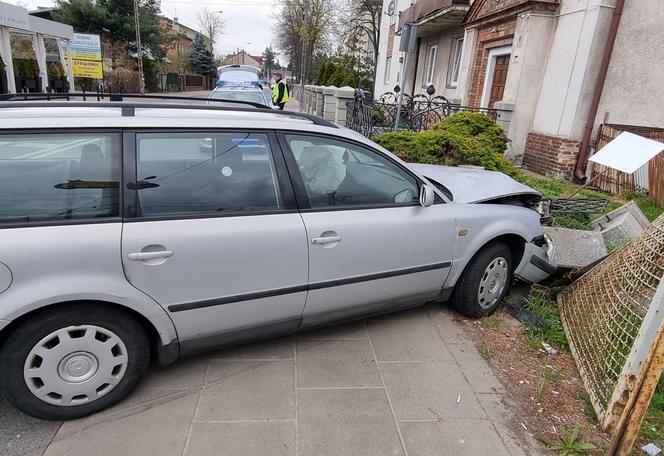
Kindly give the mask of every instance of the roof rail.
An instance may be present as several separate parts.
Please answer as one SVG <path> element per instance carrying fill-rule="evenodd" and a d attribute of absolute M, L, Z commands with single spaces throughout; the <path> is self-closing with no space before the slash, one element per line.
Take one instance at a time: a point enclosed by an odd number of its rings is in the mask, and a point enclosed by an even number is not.
<path fill-rule="evenodd" d="M 306 113 L 276 110 L 264 105 L 247 101 L 212 99 L 200 97 L 184 97 L 169 95 L 118 93 L 72 92 L 68 93 L 32 93 L 0 94 L 0 108 L 33 107 L 108 107 L 131 108 L 122 110 L 124 116 L 132 116 L 135 108 L 191 109 L 237 112 L 254 112 L 259 109 L 278 115 L 284 115 L 306 119 L 317 125 L 335 128 L 339 128 L 336 124 L 317 116 Z M 159 103 L 131 102 L 125 98 L 145 100 L 169 100 L 205 102 L 205 104 L 177 103 Z M 227 104 L 237 104 L 239 107 L 231 107 Z M 215 105 L 212 103 L 222 103 L 226 106 Z"/>

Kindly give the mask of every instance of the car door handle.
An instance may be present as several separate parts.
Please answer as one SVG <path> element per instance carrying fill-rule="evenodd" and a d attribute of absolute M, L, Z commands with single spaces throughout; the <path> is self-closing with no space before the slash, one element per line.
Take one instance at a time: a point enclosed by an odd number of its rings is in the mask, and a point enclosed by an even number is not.
<path fill-rule="evenodd" d="M 142 252 L 136 252 L 128 254 L 128 259 L 135 261 L 143 261 L 156 259 L 167 258 L 173 256 L 173 251 L 169 250 L 163 250 L 165 251 Z"/>
<path fill-rule="evenodd" d="M 342 239 L 342 237 L 337 235 L 338 236 L 333 236 L 317 237 L 312 239 L 310 243 L 319 245 L 333 243 L 340 242 Z"/>

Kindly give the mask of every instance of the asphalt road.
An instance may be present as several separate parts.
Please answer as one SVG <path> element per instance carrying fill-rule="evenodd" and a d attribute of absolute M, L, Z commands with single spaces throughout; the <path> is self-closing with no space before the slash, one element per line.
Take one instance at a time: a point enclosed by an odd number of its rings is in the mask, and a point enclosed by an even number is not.
<path fill-rule="evenodd" d="M 21 413 L 9 404 L 0 391 L 0 456 L 37 456 L 42 454 L 60 427 L 62 423 L 58 421 L 45 421 L 29 417 Z"/>

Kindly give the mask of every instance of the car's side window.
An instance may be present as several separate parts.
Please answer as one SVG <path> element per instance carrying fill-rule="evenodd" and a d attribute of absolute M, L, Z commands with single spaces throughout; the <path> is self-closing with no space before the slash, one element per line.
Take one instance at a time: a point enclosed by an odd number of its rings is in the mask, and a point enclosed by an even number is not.
<path fill-rule="evenodd" d="M 141 216 L 166 216 L 217 215 L 275 210 L 281 207 L 277 176 L 266 134 L 249 132 L 166 132 L 162 133 L 137 133 L 137 181 L 134 185 L 138 192 Z"/>
<path fill-rule="evenodd" d="M 335 206 L 392 205 L 405 205 L 418 203 L 419 189 L 417 180 L 404 170 L 387 158 L 377 152 L 355 144 L 325 137 L 298 135 L 285 135 L 299 169 L 312 208 L 321 208 Z"/>
<path fill-rule="evenodd" d="M 60 132 L 55 134 L 32 133 L 0 136 L 0 222 L 10 222 L 55 221 L 73 219 L 100 219 L 119 216 L 119 199 L 121 167 L 121 138 L 119 134 L 107 133 L 72 133 Z"/>

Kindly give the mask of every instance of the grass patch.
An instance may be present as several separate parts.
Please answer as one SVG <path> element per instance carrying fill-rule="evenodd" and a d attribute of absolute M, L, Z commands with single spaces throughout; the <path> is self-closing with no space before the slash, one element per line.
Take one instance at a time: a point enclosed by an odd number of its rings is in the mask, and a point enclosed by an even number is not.
<path fill-rule="evenodd" d="M 648 441 L 656 444 L 661 447 L 664 446 L 664 376 L 661 377 L 651 402 L 647 413 L 643 423 L 640 429 L 639 434 Z"/>
<path fill-rule="evenodd" d="M 569 349 L 568 342 L 565 335 L 556 303 L 548 299 L 544 294 L 539 293 L 535 293 L 524 299 L 523 307 L 529 310 L 550 323 L 550 327 L 546 329 L 531 325 L 526 325 L 526 335 L 530 343 L 533 348 L 541 348 L 543 342 L 556 345 L 560 348 Z"/>
<path fill-rule="evenodd" d="M 596 423 L 598 422 L 598 418 L 590 397 L 588 393 L 585 388 L 580 391 L 581 398 L 584 403 L 584 414 L 592 421 Z"/>
<path fill-rule="evenodd" d="M 488 361 L 492 359 L 494 355 L 491 349 L 487 347 L 479 347 L 479 352 L 483 359 L 484 359 Z"/>
<path fill-rule="evenodd" d="M 658 206 L 656 202 L 650 198 L 646 196 L 630 191 L 626 191 L 621 194 L 622 198 L 629 201 L 634 201 L 639 207 L 649 221 L 653 221 L 660 215 L 664 213 L 664 209 Z"/>

